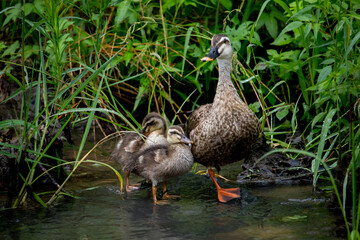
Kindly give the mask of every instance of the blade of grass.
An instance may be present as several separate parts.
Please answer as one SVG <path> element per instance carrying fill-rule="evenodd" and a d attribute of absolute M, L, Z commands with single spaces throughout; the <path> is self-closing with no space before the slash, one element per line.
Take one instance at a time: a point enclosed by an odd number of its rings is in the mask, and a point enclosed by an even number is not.
<path fill-rule="evenodd" d="M 330 128 L 332 123 L 332 119 L 336 112 L 336 109 L 331 109 L 325 118 L 322 129 L 320 137 L 320 142 L 319 142 L 317 154 L 312 166 L 312 170 L 314 174 L 313 186 L 315 187 L 316 186 L 316 182 L 318 175 L 318 170 L 321 162 L 322 164 L 323 162 L 323 160 L 322 160 L 325 143 L 327 138 L 328 132 Z"/>
<path fill-rule="evenodd" d="M 187 55 L 187 51 L 189 46 L 189 43 L 192 31 L 193 31 L 194 27 L 190 27 L 187 31 L 185 40 L 184 49 L 184 54 L 183 52 L 184 59 L 183 57 L 181 72 L 181 76 L 183 76 L 185 65 L 185 60 Z"/>

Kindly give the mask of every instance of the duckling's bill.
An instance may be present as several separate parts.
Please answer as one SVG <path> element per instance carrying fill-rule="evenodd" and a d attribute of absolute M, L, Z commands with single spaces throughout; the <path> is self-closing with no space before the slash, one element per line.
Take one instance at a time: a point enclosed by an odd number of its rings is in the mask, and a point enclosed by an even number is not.
<path fill-rule="evenodd" d="M 181 135 L 181 137 L 180 141 L 183 143 L 191 145 L 193 142 L 188 138 L 184 135 Z"/>

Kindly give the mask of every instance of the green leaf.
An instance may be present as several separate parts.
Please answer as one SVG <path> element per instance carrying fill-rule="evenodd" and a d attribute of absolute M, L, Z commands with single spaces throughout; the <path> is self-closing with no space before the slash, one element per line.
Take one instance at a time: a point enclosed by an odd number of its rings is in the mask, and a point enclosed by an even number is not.
<path fill-rule="evenodd" d="M 256 102 L 249 104 L 249 107 L 253 112 L 258 113 L 260 110 L 260 103 L 259 102 Z"/>
<path fill-rule="evenodd" d="M 142 99 L 144 95 L 148 93 L 148 89 L 150 84 L 149 80 L 146 78 L 141 78 L 140 86 L 138 92 L 138 93 L 135 100 L 133 111 L 135 111 L 139 105 L 141 100 Z"/>
<path fill-rule="evenodd" d="M 311 127 L 314 128 L 315 124 L 322 120 L 325 116 L 327 114 L 324 112 L 322 112 L 318 114 L 313 118 L 312 122 Z"/>
<path fill-rule="evenodd" d="M 341 61 L 342 63 L 344 60 L 344 58 L 345 60 L 350 52 L 351 51 L 355 49 L 354 46 L 356 42 L 357 44 L 358 39 L 359 41 L 360 36 L 360 32 L 358 32 L 353 38 L 352 36 L 352 40 L 350 44 L 346 49 L 346 51 Z"/>
<path fill-rule="evenodd" d="M 40 52 L 39 51 L 39 46 L 37 45 L 30 46 L 32 45 L 26 45 L 24 48 L 24 58 L 25 60 L 31 56 L 32 54 Z"/>
<path fill-rule="evenodd" d="M 184 51 L 183 55 L 184 57 L 182 63 L 182 68 L 181 73 L 183 76 L 185 64 L 185 60 L 187 56 L 187 51 L 189 47 L 189 45 L 191 34 L 194 28 L 192 27 L 190 27 L 187 31 L 185 40 Z"/>
<path fill-rule="evenodd" d="M 220 0 L 221 4 L 227 9 L 225 10 L 231 10 L 232 8 L 232 1 L 230 0 Z"/>
<path fill-rule="evenodd" d="M 204 56 L 204 54 L 200 48 L 195 44 L 193 44 L 189 46 L 188 49 L 189 55 L 195 58 L 199 58 Z"/>
<path fill-rule="evenodd" d="M 320 73 L 318 78 L 317 83 L 321 83 L 322 81 L 326 80 L 328 76 L 329 76 L 332 71 L 332 66 L 327 66 L 323 68 Z"/>
<path fill-rule="evenodd" d="M 299 21 L 296 21 L 292 22 L 285 27 L 281 32 L 278 37 L 275 41 L 279 38 L 286 33 L 290 31 L 292 31 L 298 28 L 303 25 L 303 23 Z"/>
<path fill-rule="evenodd" d="M 70 26 L 73 25 L 74 22 L 72 21 L 70 21 L 64 18 L 62 18 L 61 20 L 60 18 L 59 25 L 59 30 L 61 30 L 61 31 L 66 29 Z"/>
<path fill-rule="evenodd" d="M 123 21 L 127 13 L 130 6 L 131 2 L 130 0 L 125 0 L 123 1 L 117 5 L 117 11 L 115 19 L 115 23 L 119 28 L 120 23 Z"/>
<path fill-rule="evenodd" d="M 273 15 L 267 15 L 267 17 L 265 17 L 265 25 L 267 30 L 271 36 L 271 37 L 275 39 L 278 33 L 278 26 L 277 21 Z"/>
<path fill-rule="evenodd" d="M 0 129 L 4 129 L 13 127 L 18 126 L 22 126 L 26 123 L 22 120 L 14 119 L 9 119 L 11 120 L 6 120 L 0 121 Z"/>
<path fill-rule="evenodd" d="M 290 35 L 286 34 L 282 34 L 281 36 L 279 35 L 275 40 L 272 44 L 271 42 L 272 45 L 283 46 L 281 45 L 286 45 L 292 42 L 292 37 Z"/>
<path fill-rule="evenodd" d="M 333 109 L 329 111 L 325 119 L 323 124 L 321 133 L 320 137 L 320 141 L 318 145 L 316 159 L 314 159 L 312 166 L 312 170 L 314 174 L 314 178 L 313 183 L 314 187 L 316 185 L 316 181 L 318 176 L 318 171 L 320 164 L 322 161 L 323 154 L 326 140 L 327 140 L 328 132 L 330 128 L 333 121 L 332 120 L 332 119 L 336 112 L 336 109 Z"/>
<path fill-rule="evenodd" d="M 291 20 L 293 18 L 297 18 L 302 21 L 306 21 L 307 20 L 306 19 L 308 20 L 307 18 L 303 19 L 304 16 L 308 17 L 310 16 L 307 16 L 308 15 L 303 13 L 310 11 L 314 6 L 310 5 L 308 6 L 307 6 L 303 8 L 288 19 Z"/>
<path fill-rule="evenodd" d="M 45 5 L 43 0 L 35 0 L 34 3 L 34 10 L 39 14 L 43 14 L 45 10 Z"/>
<path fill-rule="evenodd" d="M 290 105 L 286 106 L 279 111 L 276 112 L 276 116 L 280 121 L 285 117 L 288 115 L 290 106 L 288 106 Z"/>
<path fill-rule="evenodd" d="M 21 7 L 19 3 L 17 4 L 12 8 L 9 8 L 7 12 L 6 13 L 7 16 L 2 26 L 5 26 L 10 20 L 14 21 L 16 20 L 18 16 L 20 16 L 21 11 Z"/>
<path fill-rule="evenodd" d="M 29 15 L 33 10 L 34 6 L 32 3 L 25 3 L 24 8 L 25 16 Z"/>
<path fill-rule="evenodd" d="M 275 2 L 281 6 L 288 14 L 290 16 L 292 16 L 293 15 L 290 9 L 286 3 L 280 0 L 274 0 L 274 2 Z"/>
<path fill-rule="evenodd" d="M 2 57 L 3 57 L 7 55 L 13 55 L 20 46 L 19 41 L 15 41 L 12 45 L 7 48 L 2 55 Z"/>
<path fill-rule="evenodd" d="M 320 63 L 323 65 L 329 65 L 335 62 L 335 59 L 331 58 L 329 59 L 327 59 Z"/>
<path fill-rule="evenodd" d="M 132 58 L 133 58 L 134 54 L 134 53 L 128 51 L 126 52 L 125 53 L 123 57 L 125 61 L 126 66 L 128 66 L 129 63 Z"/>
<path fill-rule="evenodd" d="M 306 39 L 311 30 L 312 26 L 312 23 L 307 23 L 307 24 L 304 31 L 304 39 Z"/>
<path fill-rule="evenodd" d="M 36 201 L 41 204 L 44 208 L 47 208 L 47 206 L 40 197 L 40 196 L 33 191 L 31 191 L 32 194 Z"/>
<path fill-rule="evenodd" d="M 6 48 L 6 44 L 4 42 L 0 42 L 0 52 L 2 52 L 2 50 Z"/>

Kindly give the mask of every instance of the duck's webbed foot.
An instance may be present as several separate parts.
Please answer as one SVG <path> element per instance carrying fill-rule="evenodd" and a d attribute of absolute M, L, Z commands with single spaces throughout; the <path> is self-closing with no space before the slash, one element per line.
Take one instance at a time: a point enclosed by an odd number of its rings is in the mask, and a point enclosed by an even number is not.
<path fill-rule="evenodd" d="M 218 195 L 218 199 L 219 201 L 224 203 L 229 201 L 233 199 L 240 198 L 240 188 L 229 188 L 225 189 L 220 187 L 215 178 L 215 175 L 213 171 L 214 170 L 208 169 L 208 172 L 217 189 Z"/>

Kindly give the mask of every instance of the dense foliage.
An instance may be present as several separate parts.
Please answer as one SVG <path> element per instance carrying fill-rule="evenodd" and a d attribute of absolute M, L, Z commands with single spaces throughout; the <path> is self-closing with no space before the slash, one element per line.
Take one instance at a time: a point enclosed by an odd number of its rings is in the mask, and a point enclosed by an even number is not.
<path fill-rule="evenodd" d="M 210 102 L 214 96 L 217 74 L 213 69 L 217 64 L 206 65 L 199 60 L 208 52 L 211 35 L 217 33 L 226 33 L 230 38 L 235 51 L 233 62 L 233 80 L 241 95 L 259 117 L 269 142 L 280 151 L 286 151 L 293 159 L 302 153 L 314 157 L 310 171 L 314 174 L 314 187 L 320 178 L 328 178 L 332 183 L 345 219 L 351 221 L 352 228 L 347 224 L 348 234 L 355 238 L 359 228 L 359 197 L 356 182 L 360 167 L 360 65 L 359 42 L 360 34 L 359 1 L 313 0 L 234 1 L 226 0 L 215 1 L 169 0 L 152 1 L 108 0 L 97 1 L 53 0 L 28 2 L 24 1 L 2 1 L 0 16 L 1 29 L 0 38 L 0 79 L 13 86 L 14 90 L 4 99 L 3 103 L 19 98 L 21 103 L 19 114 L 16 119 L 1 118 L 0 129 L 15 128 L 19 139 L 18 144 L 0 143 L 2 153 L 16 159 L 17 165 L 24 161 L 29 171 L 20 177 L 19 199 L 26 199 L 26 186 L 31 186 L 38 178 L 34 174 L 35 168 L 47 155 L 47 150 L 62 131 L 56 132 L 50 142 L 44 142 L 45 133 L 53 130 L 58 121 L 63 131 L 67 124 L 75 125 L 81 122 L 86 122 L 84 137 L 74 164 L 74 170 L 85 159 L 80 156 L 93 121 L 107 123 L 118 129 L 135 129 L 139 127 L 138 120 L 149 111 L 163 112 L 173 124 L 186 121 L 186 116 L 178 113 L 194 109 L 199 105 Z M 336 184 L 331 172 L 337 165 L 343 166 L 345 170 L 342 186 Z M 299 135 L 304 143 L 301 150 L 295 149 L 284 137 Z M 54 157 L 57 166 L 68 163 L 62 161 L 61 157 Z M 34 137 L 36 143 L 32 149 L 27 148 Z M 38 202 L 46 205 L 37 194 L 33 193 Z M 345 206 L 346 198 L 351 199 L 350 206 Z M 351 194 L 346 197 L 346 189 L 350 186 Z M 8 148 L 17 149 L 16 153 L 9 153 Z M 346 207 L 353 209 L 349 214 L 345 212 Z M 29 161 L 29 152 L 35 156 Z"/>

